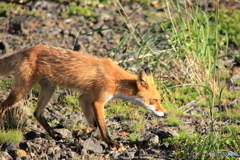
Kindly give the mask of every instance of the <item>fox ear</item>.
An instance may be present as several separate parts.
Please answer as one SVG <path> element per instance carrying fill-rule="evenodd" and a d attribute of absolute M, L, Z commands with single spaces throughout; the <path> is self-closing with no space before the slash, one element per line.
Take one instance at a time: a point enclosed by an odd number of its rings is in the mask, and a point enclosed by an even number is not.
<path fill-rule="evenodd" d="M 147 68 L 145 69 L 140 71 L 138 75 L 138 79 L 137 82 L 138 80 L 138 85 L 141 85 L 143 87 L 148 88 L 148 74 L 151 74 L 149 67 L 147 70 Z"/>
<path fill-rule="evenodd" d="M 144 70 L 147 75 L 150 75 L 151 73 L 151 71 L 149 67 L 146 67 Z"/>

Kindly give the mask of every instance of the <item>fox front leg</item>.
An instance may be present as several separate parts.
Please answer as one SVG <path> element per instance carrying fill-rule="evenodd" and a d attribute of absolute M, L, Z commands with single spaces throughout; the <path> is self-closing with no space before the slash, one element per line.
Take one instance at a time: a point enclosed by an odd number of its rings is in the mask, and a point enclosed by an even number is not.
<path fill-rule="evenodd" d="M 106 142 L 107 143 L 109 147 L 116 147 L 116 145 L 113 140 L 112 141 L 108 133 L 108 131 L 106 125 L 105 117 L 104 114 L 104 110 L 103 103 L 96 102 L 92 102 L 92 105 L 94 113 L 98 127 L 99 127 L 102 138 L 102 140 Z"/>

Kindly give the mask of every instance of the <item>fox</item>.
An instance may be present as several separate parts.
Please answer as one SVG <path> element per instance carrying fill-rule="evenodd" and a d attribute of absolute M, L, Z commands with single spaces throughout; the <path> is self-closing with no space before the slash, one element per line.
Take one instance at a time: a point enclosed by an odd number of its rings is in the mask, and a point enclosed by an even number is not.
<path fill-rule="evenodd" d="M 36 84 L 39 84 L 40 90 L 37 106 L 33 114 L 40 124 L 53 139 L 58 140 L 62 139 L 62 135 L 58 132 L 51 128 L 44 116 L 44 110 L 51 98 L 57 86 L 76 89 L 81 93 L 78 99 L 80 108 L 84 114 L 90 128 L 94 130 L 99 128 L 102 139 L 104 141 L 110 146 L 114 146 L 115 142 L 111 139 L 106 126 L 106 122 L 104 112 L 104 104 L 113 99 L 122 99 L 125 101 L 129 101 L 136 105 L 140 106 L 157 116 L 161 117 L 167 114 L 167 110 L 163 108 L 160 102 L 161 101 L 159 92 L 155 86 L 151 70 L 147 67 L 135 75 L 125 70 L 115 63 L 109 58 L 101 58 L 85 54 L 81 54 L 73 50 L 44 45 L 36 45 L 26 49 L 0 58 L 0 75 L 4 76 L 12 74 L 14 78 L 13 86 L 7 98 L 0 105 L 0 116 L 4 115 L 7 109 L 25 97 Z"/>

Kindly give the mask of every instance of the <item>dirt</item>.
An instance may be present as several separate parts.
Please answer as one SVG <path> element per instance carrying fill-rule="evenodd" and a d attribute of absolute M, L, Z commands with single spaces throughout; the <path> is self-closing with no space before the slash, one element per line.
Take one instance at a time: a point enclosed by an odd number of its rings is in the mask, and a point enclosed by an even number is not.
<path fill-rule="evenodd" d="M 161 124 L 162 118 L 158 118 L 159 123 L 153 127 L 151 124 L 147 124 L 143 133 L 136 141 L 131 141 L 126 135 L 129 133 L 119 132 L 125 129 L 123 124 L 133 123 L 131 121 L 120 119 L 114 117 L 107 120 L 107 125 L 118 127 L 120 130 L 110 130 L 111 135 L 118 138 L 116 139 L 123 147 L 119 150 L 111 150 L 102 142 L 98 132 L 91 135 L 85 135 L 79 139 L 73 138 L 71 132 L 65 127 L 69 124 L 81 123 L 86 125 L 83 113 L 79 111 L 71 112 L 75 109 L 72 105 L 65 106 L 62 104 L 57 103 L 57 99 L 65 92 L 55 94 L 51 104 L 46 111 L 47 120 L 54 122 L 56 128 L 65 136 L 66 140 L 56 141 L 51 139 L 40 125 L 36 121 L 32 119 L 32 114 L 23 106 L 17 107 L 21 110 L 12 111 L 23 117 L 31 117 L 25 120 L 27 125 L 23 140 L 19 143 L 7 142 L 0 145 L 1 150 L 0 155 L 6 159 L 18 158 L 25 159 L 97 159 L 142 159 L 157 158 L 169 159 L 173 158 L 174 149 L 161 141 L 165 138 L 179 136 L 178 130 L 185 129 L 190 133 L 198 133 L 204 135 L 210 134 L 209 128 L 205 119 L 209 119 L 210 115 L 204 108 L 197 107 L 196 102 L 192 101 L 187 104 L 189 108 L 181 119 L 185 124 L 178 126 L 170 126 Z M 69 8 L 68 3 L 60 3 L 45 1 L 22 1 L 25 3 L 20 3 L 21 11 L 16 14 L 16 10 L 11 9 L 7 11 L 0 13 L 0 54 L 10 54 L 37 44 L 42 44 L 71 49 L 84 53 L 104 57 L 111 55 L 111 51 L 118 46 L 122 39 L 127 33 L 123 29 L 129 30 L 129 26 L 125 25 L 123 20 L 119 15 L 119 11 L 113 4 L 109 3 L 94 6 L 94 13 L 98 14 L 92 22 L 87 16 L 74 15 L 64 18 L 64 12 Z M 145 23 L 140 23 L 137 27 L 140 34 L 146 32 L 151 22 L 151 18 L 146 18 L 149 10 L 154 10 L 164 15 L 165 7 L 154 3 L 150 6 L 146 6 L 139 9 L 139 3 L 131 3 L 123 1 L 124 13 L 130 15 L 134 10 L 138 9 L 132 19 L 132 23 L 136 23 L 145 19 Z M 239 91 L 240 87 L 233 82 L 240 79 L 238 66 L 233 67 L 234 60 L 225 62 L 229 69 L 234 68 L 234 75 L 226 80 L 229 86 L 228 90 Z M 229 9 L 239 9 L 240 3 L 236 1 L 221 1 L 220 5 Z M 215 106 L 214 110 L 223 111 L 228 108 L 240 103 L 240 98 L 236 98 L 224 106 Z M 115 57 L 118 61 L 131 50 L 131 47 L 119 49 L 119 54 Z M 214 9 L 214 0 L 209 2 L 201 1 L 199 5 L 204 8 L 208 5 L 210 11 Z M 216 130 L 223 124 L 230 124 L 229 119 L 225 119 L 220 122 L 216 122 L 214 127 Z M 28 106 L 34 106 L 37 95 L 29 95 L 33 100 L 26 102 Z M 8 89 L 0 91 L 0 98 L 1 102 L 7 96 Z M 157 49 L 161 50 L 168 43 L 167 39 L 162 38 L 163 43 Z M 197 113 L 202 114 L 204 119 L 193 117 Z M 164 19 L 164 17 L 157 20 L 160 24 Z M 151 117 L 150 113 L 146 113 L 146 117 Z M 107 29 L 109 28 L 123 28 L 121 29 Z M 1 1 L 0 5 L 6 3 Z M 84 6 L 88 4 L 80 3 Z M 21 1 L 13 1 L 17 3 Z"/>

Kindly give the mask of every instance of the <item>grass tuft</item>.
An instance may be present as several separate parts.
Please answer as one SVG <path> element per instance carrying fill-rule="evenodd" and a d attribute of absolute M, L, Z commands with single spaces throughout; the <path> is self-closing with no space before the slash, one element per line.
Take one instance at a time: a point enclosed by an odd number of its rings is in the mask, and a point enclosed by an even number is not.
<path fill-rule="evenodd" d="M 21 141 L 23 137 L 23 133 L 19 130 L 11 130 L 5 131 L 7 130 L 3 130 L 1 131 L 0 132 L 0 143 L 4 143 L 8 141 L 13 141 L 11 142 L 17 143 Z"/>

